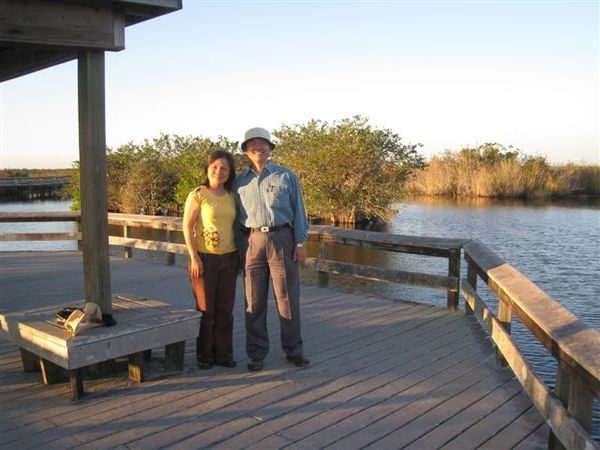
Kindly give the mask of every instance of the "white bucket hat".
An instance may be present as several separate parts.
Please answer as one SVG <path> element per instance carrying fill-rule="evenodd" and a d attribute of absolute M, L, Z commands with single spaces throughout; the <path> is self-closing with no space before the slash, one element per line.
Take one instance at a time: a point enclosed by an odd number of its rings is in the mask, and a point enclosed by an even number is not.
<path fill-rule="evenodd" d="M 258 127 L 250 129 L 246 131 L 243 143 L 241 145 L 242 150 L 245 151 L 247 142 L 252 139 L 259 138 L 267 141 L 270 145 L 272 151 L 275 147 L 275 144 L 271 140 L 270 133 L 266 129 Z"/>

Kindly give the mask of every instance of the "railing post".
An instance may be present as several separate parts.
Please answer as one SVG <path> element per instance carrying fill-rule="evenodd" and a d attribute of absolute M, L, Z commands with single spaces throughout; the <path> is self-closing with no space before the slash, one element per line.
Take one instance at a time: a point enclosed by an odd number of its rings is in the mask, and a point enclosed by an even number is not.
<path fill-rule="evenodd" d="M 468 259 L 467 268 L 467 280 L 470 285 L 475 292 L 477 288 L 477 273 L 471 261 Z M 465 299 L 465 315 L 473 315 L 474 311 Z"/>
<path fill-rule="evenodd" d="M 81 220 L 77 220 L 76 224 L 76 228 L 80 236 L 78 240 L 77 241 L 77 250 L 80 252 L 84 251 L 83 250 L 83 238 L 82 229 Z"/>
<path fill-rule="evenodd" d="M 166 257 L 166 264 L 173 265 L 175 262 L 175 254 L 171 252 L 167 252 Z M 171 231 L 172 230 L 169 229 L 165 230 L 165 242 L 170 244 L 171 240 Z"/>
<path fill-rule="evenodd" d="M 498 296 L 498 312 L 497 317 L 508 334 L 512 333 L 511 332 L 512 312 L 508 297 L 507 299 L 503 293 Z M 500 350 L 496 349 L 496 360 L 498 365 L 502 367 L 506 366 L 507 362 L 500 352 Z"/>
<path fill-rule="evenodd" d="M 123 258 L 128 259 L 132 257 L 132 252 L 131 247 L 125 246 L 124 249 Z M 131 229 L 132 228 L 124 224 L 123 229 L 123 234 L 124 238 L 128 238 L 130 234 Z"/>
<path fill-rule="evenodd" d="M 456 278 L 458 284 L 460 282 L 460 255 L 461 253 L 460 249 L 451 249 L 450 254 L 448 260 L 448 276 Z M 459 304 L 459 287 L 455 288 L 449 288 L 447 292 L 447 308 L 452 311 L 457 311 Z"/>
<path fill-rule="evenodd" d="M 576 374 L 561 360 L 559 360 L 556 382 L 554 389 L 556 395 L 563 403 L 571 416 L 577 420 L 585 430 L 591 433 L 592 429 L 593 404 L 594 398 L 592 391 L 587 386 L 581 378 Z M 548 448 L 552 450 L 562 450 L 566 448 L 563 445 L 552 432 L 550 432 Z"/>
<path fill-rule="evenodd" d="M 324 271 L 318 270 L 318 287 L 327 287 L 329 284 L 329 273 Z M 321 242 L 320 252 L 318 257 L 319 261 L 321 260 L 325 260 L 329 258 L 329 244 Z"/>
<path fill-rule="evenodd" d="M 554 388 L 555 394 L 567 408 L 570 388 L 570 372 L 563 361 L 559 359 L 558 364 L 556 380 Z M 549 435 L 548 446 L 548 450 L 564 450 L 566 449 L 550 429 Z"/>

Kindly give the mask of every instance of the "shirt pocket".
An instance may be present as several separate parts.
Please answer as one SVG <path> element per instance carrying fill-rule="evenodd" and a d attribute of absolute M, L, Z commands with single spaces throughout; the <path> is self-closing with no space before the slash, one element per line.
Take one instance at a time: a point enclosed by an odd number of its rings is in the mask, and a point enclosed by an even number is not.
<path fill-rule="evenodd" d="M 287 186 L 281 185 L 272 185 L 267 187 L 267 197 L 271 205 L 276 206 L 282 206 L 289 205 L 289 190 Z"/>

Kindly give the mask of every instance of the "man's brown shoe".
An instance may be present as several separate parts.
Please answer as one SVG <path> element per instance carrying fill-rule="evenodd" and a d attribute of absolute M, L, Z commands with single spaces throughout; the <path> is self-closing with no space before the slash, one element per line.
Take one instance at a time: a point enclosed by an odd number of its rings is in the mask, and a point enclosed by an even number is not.
<path fill-rule="evenodd" d="M 287 361 L 299 367 L 307 367 L 310 363 L 308 359 L 302 354 L 295 356 L 287 356 Z"/>
<path fill-rule="evenodd" d="M 248 361 L 248 369 L 252 371 L 257 371 L 262 370 L 263 366 L 263 360 L 254 359 L 250 358 Z"/>

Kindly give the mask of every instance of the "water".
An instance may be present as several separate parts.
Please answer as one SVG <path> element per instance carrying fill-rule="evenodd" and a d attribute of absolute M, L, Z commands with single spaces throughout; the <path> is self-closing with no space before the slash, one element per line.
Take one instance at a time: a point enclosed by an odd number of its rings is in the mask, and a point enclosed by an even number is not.
<path fill-rule="evenodd" d="M 4 202 L 0 203 L 0 212 L 37 212 L 70 211 L 71 200 L 33 200 L 31 201 L 24 201 Z M 77 250 L 77 243 L 74 241 L 0 241 L 0 251 L 72 251 Z M 24 233 L 47 232 L 77 232 L 77 224 L 74 222 L 55 222 L 51 223 L 29 222 L 22 223 L 0 223 L 0 233 Z"/>

